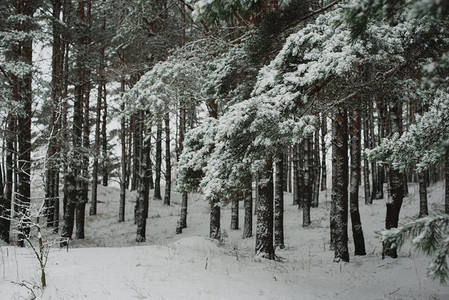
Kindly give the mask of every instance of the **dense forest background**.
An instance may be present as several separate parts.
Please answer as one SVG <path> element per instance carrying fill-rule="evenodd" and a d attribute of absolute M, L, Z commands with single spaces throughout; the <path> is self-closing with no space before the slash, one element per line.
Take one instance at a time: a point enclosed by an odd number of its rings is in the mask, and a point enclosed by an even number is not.
<path fill-rule="evenodd" d="M 428 275 L 445 283 L 448 277 L 449 171 L 449 102 L 447 81 L 449 61 L 448 1 L 424 0 L 385 1 L 377 0 L 296 1 L 280 0 L 132 0 L 128 1 L 4 0 L 0 4 L 0 112 L 2 147 L 0 169 L 0 239 L 23 247 L 31 239 L 34 228 L 46 227 L 62 238 L 58 241 L 63 247 L 72 239 L 84 239 L 86 212 L 93 216 L 98 213 L 98 186 L 120 185 L 120 196 L 117 200 L 117 222 L 125 222 L 129 191 L 134 191 L 134 218 L 137 242 L 145 242 L 150 199 L 163 201 L 165 206 L 171 206 L 172 190 L 181 193 L 180 217 L 175 232 L 180 234 L 188 225 L 189 196 L 200 193 L 210 205 L 210 238 L 222 241 L 221 210 L 226 204 L 232 206 L 231 229 L 239 229 L 239 201 L 244 203 L 243 239 L 252 237 L 255 222 L 255 255 L 272 260 L 276 259 L 275 249 L 284 249 L 284 192 L 292 193 L 292 201 L 303 213 L 302 227 L 307 228 L 312 225 L 311 210 L 320 206 L 320 192 L 331 188 L 330 229 L 330 246 L 334 253 L 334 262 L 349 262 L 348 225 L 350 216 L 355 255 L 367 255 L 359 203 L 370 205 L 377 199 L 386 199 L 385 229 L 399 229 L 380 232 L 383 244 L 382 256 L 396 258 L 398 249 L 407 237 L 412 237 L 417 248 L 435 257 Z M 402 204 L 411 182 L 419 183 L 419 204 L 416 208 L 416 219 L 402 226 L 398 223 Z M 427 200 L 427 186 L 445 179 L 445 197 L 430 210 Z M 32 197 L 37 190 L 45 191 L 43 197 Z M 33 204 L 40 203 L 37 221 Z"/>

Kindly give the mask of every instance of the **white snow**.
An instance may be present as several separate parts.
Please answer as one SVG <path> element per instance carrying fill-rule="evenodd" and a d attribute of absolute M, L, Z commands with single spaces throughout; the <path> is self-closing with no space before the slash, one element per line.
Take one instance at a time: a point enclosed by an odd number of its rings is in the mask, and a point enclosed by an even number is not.
<path fill-rule="evenodd" d="M 384 228 L 385 202 L 377 199 L 370 207 L 360 203 L 361 215 L 368 255 L 361 257 L 351 257 L 351 263 L 333 263 L 333 252 L 329 250 L 329 225 L 330 191 L 322 192 L 320 199 L 320 207 L 312 210 L 312 227 L 302 229 L 302 212 L 292 205 L 291 193 L 285 193 L 285 249 L 277 249 L 278 261 L 270 261 L 254 257 L 254 239 L 241 239 L 242 230 L 230 231 L 230 207 L 222 207 L 222 230 L 226 230 L 227 236 L 222 245 L 207 238 L 209 226 L 209 206 L 197 195 L 189 197 L 188 227 L 179 235 L 174 234 L 180 211 L 180 194 L 173 193 L 172 207 L 164 207 L 161 201 L 150 200 L 150 216 L 147 221 L 147 242 L 140 244 L 134 242 L 136 228 L 132 220 L 135 194 L 128 192 L 126 223 L 118 223 L 119 189 L 99 187 L 98 216 L 86 216 L 86 240 L 72 240 L 68 249 L 53 248 L 50 252 L 46 271 L 48 286 L 44 291 L 33 289 L 38 299 L 346 299 L 449 299 L 449 288 L 429 280 L 425 275 L 430 259 L 405 247 L 399 253 L 399 259 L 381 259 L 381 243 L 373 232 Z M 38 263 L 30 249 L 22 249 L 10 246 L 0 246 L 0 299 L 31 299 L 31 294 L 28 289 L 17 284 L 25 280 L 27 287 L 40 283 Z M 418 211 L 418 187 L 411 184 L 409 197 L 404 201 L 401 217 L 416 215 Z M 439 183 L 430 188 L 429 199 L 441 205 L 443 185 Z M 240 226 L 243 227 L 244 207 L 240 204 Z M 353 252 L 350 226 L 349 228 L 351 256 Z"/>

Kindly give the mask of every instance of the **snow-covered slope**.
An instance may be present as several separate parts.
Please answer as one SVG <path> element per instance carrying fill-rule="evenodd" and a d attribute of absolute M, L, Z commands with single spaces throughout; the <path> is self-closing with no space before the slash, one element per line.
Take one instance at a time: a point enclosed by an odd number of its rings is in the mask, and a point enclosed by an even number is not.
<path fill-rule="evenodd" d="M 86 239 L 72 241 L 67 249 L 53 248 L 50 253 L 47 268 L 48 287 L 43 292 L 35 288 L 34 292 L 39 299 L 346 299 L 449 299 L 449 288 L 427 280 L 425 273 L 429 259 L 407 247 L 401 250 L 398 259 L 381 259 L 381 246 L 373 231 L 384 228 L 385 202 L 377 200 L 370 206 L 361 205 L 361 214 L 368 255 L 361 257 L 351 257 L 351 263 L 332 263 L 333 254 L 329 249 L 329 224 L 330 192 L 321 194 L 320 207 L 312 210 L 312 226 L 304 230 L 301 225 L 302 214 L 292 203 L 291 194 L 285 193 L 285 227 L 286 249 L 277 249 L 278 261 L 254 259 L 254 238 L 242 240 L 242 230 L 230 231 L 230 208 L 222 209 L 222 229 L 228 233 L 222 244 L 207 239 L 209 206 L 202 201 L 200 196 L 189 197 L 188 228 L 180 235 L 175 234 L 176 223 L 179 218 L 180 206 L 180 196 L 174 192 L 173 206 L 164 207 L 161 201 L 150 200 L 150 216 L 147 223 L 147 243 L 139 244 L 134 242 L 136 228 L 133 222 L 134 194 L 128 194 L 126 223 L 118 223 L 118 213 L 119 191 L 113 188 L 99 187 L 98 216 L 86 216 Z M 20 249 L 3 245 L 0 249 L 1 261 L 0 276 L 0 299 L 28 299 L 32 296 L 28 289 L 17 284 L 25 280 L 28 287 L 39 282 L 38 263 L 29 249 Z M 417 215 L 418 210 L 418 191 L 416 186 L 410 185 L 410 195 L 404 202 L 401 218 Z M 430 188 L 429 198 L 431 202 L 441 204 L 443 185 L 439 183 Z M 239 219 L 243 222 L 243 206 Z"/>

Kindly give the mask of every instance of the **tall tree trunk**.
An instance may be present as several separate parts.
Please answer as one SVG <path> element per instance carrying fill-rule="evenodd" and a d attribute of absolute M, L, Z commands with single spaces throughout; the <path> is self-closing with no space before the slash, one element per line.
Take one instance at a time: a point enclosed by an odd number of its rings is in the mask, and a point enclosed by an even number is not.
<path fill-rule="evenodd" d="M 327 134 L 327 119 L 326 115 L 322 112 L 321 119 L 321 182 L 320 187 L 321 185 L 321 191 L 323 191 L 327 189 L 327 185 L 326 184 L 327 180 L 326 159 L 326 143 L 325 138 Z"/>
<path fill-rule="evenodd" d="M 449 214 L 449 159 L 447 159 L 445 165 L 445 213 L 448 214 Z"/>
<path fill-rule="evenodd" d="M 293 160 L 292 158 L 293 164 L 293 205 L 299 205 L 300 203 L 299 178 L 298 173 L 299 175 L 299 146 L 300 145 L 296 144 L 293 147 Z"/>
<path fill-rule="evenodd" d="M 158 119 L 157 123 L 156 140 L 156 151 L 155 172 L 154 194 L 154 200 L 162 200 L 160 184 L 161 180 L 161 176 L 162 154 L 162 133 L 163 129 L 162 126 L 162 121 Z"/>
<path fill-rule="evenodd" d="M 60 20 L 62 5 L 62 0 L 56 0 L 52 2 L 52 15 L 54 19 L 52 26 L 53 37 L 52 54 L 52 95 L 51 93 L 53 109 L 51 119 L 51 125 L 49 141 L 49 146 L 47 159 L 46 190 L 47 226 L 50 227 L 54 227 L 56 233 L 58 229 L 55 224 L 56 215 L 59 215 L 59 210 L 55 210 L 59 205 L 59 189 L 58 185 L 59 179 L 59 167 L 57 164 L 57 158 L 59 150 L 59 135 L 61 124 L 61 105 L 60 101 L 63 88 L 63 65 L 64 49 L 61 37 L 60 25 L 56 22 Z"/>
<path fill-rule="evenodd" d="M 121 165 L 120 188 L 120 194 L 119 217 L 119 222 L 125 222 L 125 211 L 126 189 L 126 183 L 127 163 L 126 155 L 127 157 L 126 146 L 126 120 L 124 116 L 121 119 L 121 134 L 120 132 L 121 140 Z M 125 90 L 125 80 L 122 76 L 121 83 L 121 92 L 123 97 Z M 121 110 L 123 114 L 125 110 L 125 105 L 124 100 L 121 105 Z"/>
<path fill-rule="evenodd" d="M 230 229 L 233 230 L 238 230 L 239 228 L 239 199 L 237 199 L 231 202 L 231 218 Z"/>
<path fill-rule="evenodd" d="M 313 178 L 312 182 L 313 186 L 313 196 L 311 206 L 315 208 L 319 206 L 319 202 L 320 180 L 320 172 L 321 168 L 320 163 L 320 159 L 319 138 L 319 134 L 320 128 L 319 123 L 317 123 L 316 128 L 316 130 L 314 134 L 313 151 L 313 160 L 312 164 L 313 168 Z"/>
<path fill-rule="evenodd" d="M 15 124 L 16 120 L 10 113 L 7 118 L 6 146 L 6 162 L 5 160 L 6 176 L 4 185 L 5 187 L 5 192 L 2 198 L 2 202 L 1 204 L 3 208 L 1 214 L 4 218 L 0 218 L 1 229 L 0 230 L 0 238 L 6 242 L 10 244 L 11 206 L 13 194 L 13 173 L 14 169 L 13 160 L 14 146 L 15 128 Z"/>
<path fill-rule="evenodd" d="M 180 119 L 179 126 L 179 136 L 178 155 L 177 159 L 179 160 L 179 156 L 182 152 L 186 129 L 186 104 L 184 100 L 182 99 L 179 104 L 180 106 L 179 121 Z M 182 193 L 181 213 L 180 224 L 182 228 L 186 228 L 187 226 L 188 198 L 188 197 L 187 193 Z M 184 10 L 183 13 L 184 21 L 185 23 L 185 7 L 183 6 Z M 238 225 L 237 223 L 237 227 L 238 229 Z"/>
<path fill-rule="evenodd" d="M 370 177 L 370 169 L 368 160 L 366 156 L 367 155 L 363 155 L 363 170 L 364 186 L 364 190 L 365 204 L 372 204 L 372 198 L 370 192 L 371 191 L 370 182 L 369 175 Z M 369 137 L 369 124 L 368 113 L 367 110 L 364 114 L 363 123 L 363 130 L 364 146 L 365 150 L 370 148 Z"/>
<path fill-rule="evenodd" d="M 166 166 L 165 179 L 166 184 L 165 188 L 164 201 L 164 205 L 170 206 L 171 192 L 171 161 L 170 140 L 170 123 L 169 114 L 167 111 L 164 118 L 165 126 L 165 138 L 166 136 L 165 143 L 165 151 L 166 149 L 165 162 Z"/>
<path fill-rule="evenodd" d="M 139 133 L 139 140 L 133 141 L 143 146 L 139 148 L 142 148 L 136 153 L 134 153 L 139 155 L 138 160 L 139 161 L 138 168 L 138 174 L 139 178 L 136 180 L 138 193 L 136 201 L 136 223 L 137 225 L 136 242 L 146 242 L 146 218 L 147 212 L 146 212 L 149 194 L 148 173 L 148 158 L 149 142 L 145 140 L 143 136 L 144 128 L 144 115 L 143 111 L 139 111 L 136 120 L 136 126 L 135 130 Z M 141 140 L 144 141 L 142 145 Z"/>
<path fill-rule="evenodd" d="M 351 131 L 350 160 L 351 160 L 350 170 L 351 168 L 350 177 L 350 213 L 352 225 L 352 229 L 355 251 L 355 255 L 366 255 L 364 237 L 359 210 L 359 182 L 361 175 L 361 113 L 359 107 L 352 108 L 351 125 L 350 127 Z"/>
<path fill-rule="evenodd" d="M 348 156 L 347 150 L 348 146 L 347 125 L 347 114 L 344 108 L 340 106 L 336 108 L 332 122 L 332 190 L 331 229 L 331 241 L 334 251 L 334 261 L 338 262 L 342 261 L 349 262 L 348 242 L 348 234 L 347 230 L 348 220 Z"/>
<path fill-rule="evenodd" d="M 312 200 L 313 193 L 312 188 L 313 183 L 312 172 L 313 169 L 312 164 L 313 151 L 312 146 L 312 136 L 305 138 L 303 142 L 304 148 L 303 179 L 303 187 L 302 185 L 303 195 L 302 205 L 303 211 L 303 227 L 308 227 L 311 223 L 311 219 L 310 212 Z"/>
<path fill-rule="evenodd" d="M 8 243 L 10 242 L 9 237 L 10 226 L 11 212 L 11 201 L 5 197 L 4 190 L 5 186 L 3 170 L 1 170 L 0 173 L 0 240 L 5 242 Z"/>
<path fill-rule="evenodd" d="M 424 171 L 418 173 L 419 189 L 420 204 L 419 211 L 419 218 L 424 217 L 428 215 L 428 210 L 427 191 L 426 174 Z"/>
<path fill-rule="evenodd" d="M 374 148 L 377 138 L 374 131 L 375 127 L 374 122 L 374 114 L 372 105 L 369 101 L 368 106 L 368 112 L 369 132 L 370 136 L 368 140 L 367 139 L 368 145 L 369 143 L 368 148 L 370 149 Z M 372 160 L 371 165 L 371 175 L 372 179 L 371 181 L 372 185 L 371 196 L 371 204 L 373 199 L 377 199 L 376 192 L 377 194 L 378 182 L 378 173 L 377 162 Z"/>
<path fill-rule="evenodd" d="M 285 249 L 284 238 L 284 188 L 283 190 L 284 182 L 284 162 L 283 160 L 284 154 L 280 153 L 276 158 L 275 164 L 276 172 L 275 188 L 274 205 L 274 243 L 275 247 L 279 247 L 281 249 Z"/>
<path fill-rule="evenodd" d="M 288 183 L 289 177 L 288 179 L 289 173 L 288 167 L 289 163 L 289 157 L 288 152 L 285 152 L 283 155 L 283 166 L 284 164 L 283 171 L 283 175 L 282 173 L 283 178 L 283 182 L 284 182 L 283 186 L 283 190 L 284 192 L 288 192 Z"/>
<path fill-rule="evenodd" d="M 252 210 L 253 210 L 252 186 L 251 180 L 248 184 L 248 185 L 244 191 L 244 206 L 245 210 L 244 221 L 243 238 L 248 238 L 252 237 L 252 232 L 253 214 Z"/>
<path fill-rule="evenodd" d="M 396 170 L 390 167 L 389 171 L 390 189 L 390 194 L 392 199 L 386 203 L 386 229 L 396 228 L 398 227 L 400 210 L 402 205 L 404 195 L 403 180 L 403 174 Z M 401 104 L 397 98 L 390 96 L 392 98 L 389 103 L 390 107 L 390 126 L 392 134 L 396 133 L 401 134 L 400 126 L 401 120 L 401 111 L 399 107 Z M 385 244 L 383 246 L 383 250 L 382 257 L 388 256 L 393 258 L 397 258 L 397 247 L 387 248 Z"/>
<path fill-rule="evenodd" d="M 104 83 L 103 88 L 104 88 L 103 95 L 103 111 L 101 127 L 101 133 L 102 155 L 102 182 L 103 186 L 108 186 L 109 176 L 109 167 L 108 150 L 107 127 L 107 116 L 108 112 L 107 107 L 106 84 L 107 83 Z"/>
<path fill-rule="evenodd" d="M 275 259 L 275 250 L 273 244 L 273 178 L 272 163 L 271 159 L 268 159 L 265 166 L 265 170 L 261 176 L 258 186 L 259 194 L 257 219 L 255 252 L 257 256 L 273 260 Z"/>
<path fill-rule="evenodd" d="M 32 63 L 32 38 L 29 37 L 13 46 L 13 56 L 15 61 L 24 63 L 31 68 L 23 75 L 13 75 L 11 79 L 14 90 L 16 86 L 19 91 L 13 92 L 13 99 L 23 106 L 23 113 L 19 115 L 17 119 L 18 131 L 18 153 L 17 157 L 18 165 L 17 173 L 18 177 L 17 186 L 17 194 L 15 200 L 21 215 L 29 215 L 28 209 L 30 205 L 30 195 L 31 191 L 30 187 L 31 159 L 31 128 L 32 106 L 32 73 L 31 69 Z M 36 8 L 32 5 L 31 1 L 15 1 L 16 14 L 32 17 Z M 18 225 L 19 229 L 18 242 L 19 246 L 24 247 L 24 237 L 29 235 L 30 230 L 30 226 L 29 222 L 20 220 Z M 23 33 L 30 33 L 32 27 L 30 21 L 28 20 L 17 24 L 16 28 Z"/>
<path fill-rule="evenodd" d="M 99 73 L 98 88 L 98 93 L 97 97 L 95 136 L 94 153 L 94 157 L 92 175 L 91 205 L 90 210 L 90 215 L 97 215 L 97 194 L 98 178 L 99 168 L 100 146 L 101 113 L 102 103 L 104 98 L 103 94 L 105 82 L 104 75 L 104 70 L 105 50 L 106 44 L 103 38 L 101 42 L 100 55 L 100 63 L 98 73 Z M 106 30 L 106 18 L 107 17 L 103 16 L 102 21 L 102 28 L 101 32 L 104 34 Z"/>
<path fill-rule="evenodd" d="M 210 216 L 210 232 L 209 237 L 212 239 L 220 239 L 221 237 L 220 222 L 220 213 L 221 215 L 220 203 L 219 199 L 215 198 L 213 198 L 210 202 L 211 209 Z"/>

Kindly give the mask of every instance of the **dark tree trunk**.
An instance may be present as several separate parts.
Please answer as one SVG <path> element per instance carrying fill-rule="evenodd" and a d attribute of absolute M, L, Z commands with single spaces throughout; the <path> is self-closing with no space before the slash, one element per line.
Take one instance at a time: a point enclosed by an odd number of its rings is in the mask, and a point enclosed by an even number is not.
<path fill-rule="evenodd" d="M 312 145 L 312 136 L 305 138 L 303 143 L 304 147 L 303 178 L 302 193 L 303 195 L 301 205 L 303 209 L 303 227 L 308 227 L 311 223 L 311 219 L 310 212 L 313 194 L 313 188 L 312 190 L 313 185 L 312 170 L 313 170 L 312 163 L 313 152 Z"/>
<path fill-rule="evenodd" d="M 283 154 L 279 154 L 276 159 L 275 163 L 276 173 L 275 189 L 274 208 L 274 243 L 275 247 L 279 247 L 281 249 L 285 248 L 284 239 L 284 186 L 284 176 L 283 178 L 284 171 L 284 167 Z"/>
<path fill-rule="evenodd" d="M 313 170 L 313 178 L 312 182 L 313 186 L 313 195 L 312 202 L 311 206 L 315 208 L 319 206 L 319 202 L 320 180 L 320 172 L 321 168 L 320 163 L 320 159 L 319 138 L 319 131 L 320 129 L 319 122 L 316 127 L 316 130 L 314 134 L 313 151 L 313 164 L 312 162 Z"/>
<path fill-rule="evenodd" d="M 258 206 L 256 233 L 256 242 L 255 251 L 256 255 L 272 260 L 275 260 L 275 251 L 273 243 L 273 179 L 272 162 L 270 158 L 266 164 L 264 173 L 262 174 L 258 184 L 259 195 Z"/>
<path fill-rule="evenodd" d="M 141 148 L 137 154 L 139 155 L 138 159 L 139 163 L 137 183 L 138 183 L 137 190 L 138 195 L 136 201 L 136 221 L 137 227 L 136 238 L 136 242 L 146 242 L 146 219 L 148 214 L 149 190 L 148 172 L 149 160 L 149 140 L 145 141 L 145 139 L 143 135 L 144 131 L 144 115 L 143 111 L 139 111 L 136 126 L 136 131 L 139 132 L 140 140 L 135 142 L 142 144 L 141 140 L 144 141 Z"/>
<path fill-rule="evenodd" d="M 17 119 L 18 131 L 17 137 L 18 145 L 17 159 L 18 163 L 17 176 L 18 176 L 17 187 L 17 193 L 15 198 L 15 202 L 18 206 L 19 213 L 22 215 L 28 215 L 28 209 L 30 205 L 30 198 L 31 148 L 31 128 L 32 106 L 32 75 L 31 70 L 24 75 L 12 75 L 11 81 L 13 85 L 13 99 L 23 106 L 23 113 L 19 115 Z M 30 37 L 13 46 L 13 56 L 15 61 L 24 63 L 28 66 L 32 67 L 32 40 Z M 30 1 L 15 1 L 16 15 L 21 14 L 25 16 L 32 17 L 35 9 Z M 29 235 L 30 230 L 30 226 L 29 222 L 19 222 L 18 226 L 19 230 L 18 241 L 19 246 L 24 247 L 24 237 Z M 32 30 L 31 22 L 28 20 L 17 24 L 18 30 L 24 33 L 28 33 Z"/>
<path fill-rule="evenodd" d="M 0 218 L 0 238 L 6 242 L 10 244 L 11 211 L 11 207 L 13 191 L 13 153 L 15 152 L 14 148 L 15 126 L 15 119 L 10 113 L 7 118 L 6 146 L 6 166 L 5 164 L 6 172 L 6 176 L 4 185 L 5 189 L 5 193 L 3 194 L 1 206 L 2 205 L 1 217 L 2 215 L 6 219 Z"/>
<path fill-rule="evenodd" d="M 121 117 L 121 130 L 120 134 L 121 138 L 121 166 L 120 189 L 120 193 L 119 216 L 119 222 L 125 222 L 125 211 L 126 189 L 126 176 L 127 171 L 126 156 L 126 121 L 125 117 Z M 121 83 L 121 93 L 123 94 L 125 91 L 125 80 L 122 76 Z M 124 101 L 121 105 L 121 110 L 123 114 L 125 110 L 125 104 Z"/>
<path fill-rule="evenodd" d="M 355 255 L 366 255 L 364 237 L 359 210 L 359 182 L 361 175 L 361 115 L 360 108 L 358 107 L 352 109 L 351 126 L 351 134 L 350 157 L 351 161 L 350 184 L 350 213 L 352 225 L 352 230 L 354 242 Z"/>
<path fill-rule="evenodd" d="M 181 211 L 180 222 L 180 226 L 181 224 L 182 228 L 186 228 L 187 226 L 187 214 L 188 198 L 188 194 L 186 193 L 182 193 Z"/>
<path fill-rule="evenodd" d="M 103 88 L 104 88 L 103 97 L 103 111 L 101 127 L 101 133 L 102 155 L 102 182 L 103 186 L 108 186 L 109 176 L 109 168 L 108 161 L 109 163 L 108 155 L 108 151 L 107 128 L 107 114 L 108 112 L 107 107 L 106 84 L 107 83 L 104 83 Z"/>
<path fill-rule="evenodd" d="M 289 172 L 288 168 L 289 162 L 289 157 L 288 152 L 285 152 L 283 155 L 283 175 L 282 173 L 283 178 L 283 182 L 284 182 L 283 186 L 283 190 L 284 192 L 288 192 L 288 178 Z"/>
<path fill-rule="evenodd" d="M 235 200 L 231 202 L 231 218 L 230 229 L 233 230 L 238 230 L 239 228 L 239 201 L 237 200 Z"/>
<path fill-rule="evenodd" d="M 449 214 L 449 160 L 447 160 L 445 164 L 445 213 L 448 214 Z"/>
<path fill-rule="evenodd" d="M 321 119 L 321 185 L 320 183 L 321 189 L 319 190 L 323 191 L 327 189 L 327 183 L 326 185 L 327 180 L 326 159 L 326 145 L 325 138 L 327 134 L 327 119 L 326 115 L 322 112 Z"/>
<path fill-rule="evenodd" d="M 10 243 L 9 233 L 10 229 L 11 209 L 11 201 L 5 197 L 5 194 L 3 193 L 5 185 L 3 173 L 3 170 L 0 170 L 0 240 L 1 240 L 7 243 Z"/>
<path fill-rule="evenodd" d="M 370 175 L 370 171 L 368 159 L 367 159 L 366 155 L 363 155 L 363 172 L 364 186 L 364 190 L 365 204 L 372 204 L 372 198 L 370 192 L 371 191 L 369 175 Z M 363 130 L 364 146 L 365 150 L 370 148 L 369 139 L 369 125 L 368 112 L 364 112 L 363 125 Z"/>
<path fill-rule="evenodd" d="M 162 200 L 160 184 L 161 180 L 161 176 L 162 154 L 162 123 L 160 120 L 157 122 L 156 141 L 156 151 L 155 172 L 154 194 L 154 200 Z"/>
<path fill-rule="evenodd" d="M 47 161 L 46 188 L 47 227 L 55 227 L 55 233 L 58 229 L 57 227 L 58 221 L 54 221 L 59 218 L 59 210 L 55 210 L 59 205 L 59 167 L 57 164 L 57 158 L 59 150 L 59 136 L 61 124 L 61 105 L 60 101 L 63 88 L 63 67 L 64 49 L 61 37 L 61 33 L 60 26 L 56 20 L 60 20 L 62 5 L 62 1 L 58 0 L 52 2 L 53 11 L 52 13 L 54 20 L 52 27 L 53 36 L 52 55 L 52 98 L 53 110 L 51 118 L 51 127 L 49 141 L 49 145 Z"/>
<path fill-rule="evenodd" d="M 220 239 L 221 237 L 220 222 L 220 216 L 221 212 L 220 205 L 220 201 L 215 198 L 210 201 L 211 208 L 210 217 L 210 233 L 209 237 L 212 239 Z"/>
<path fill-rule="evenodd" d="M 425 172 L 419 172 L 418 174 L 419 188 L 420 204 L 419 213 L 419 218 L 424 217 L 428 215 L 428 209 L 427 192 L 427 188 L 426 177 Z"/>
<path fill-rule="evenodd" d="M 165 179 L 166 184 L 165 188 L 164 201 L 164 205 L 170 206 L 171 192 L 171 161 L 170 140 L 170 126 L 169 113 L 167 112 L 164 117 L 165 127 L 165 162 L 166 166 Z"/>
<path fill-rule="evenodd" d="M 71 239 L 73 232 L 75 211 L 75 207 L 77 202 L 77 197 L 76 176 L 73 172 L 69 172 L 69 173 L 65 175 L 64 197 L 66 198 L 66 204 L 64 216 L 64 223 L 61 236 L 64 238 Z"/>
<path fill-rule="evenodd" d="M 300 203 L 299 178 L 299 145 L 297 144 L 293 146 L 293 205 L 299 205 Z"/>
<path fill-rule="evenodd" d="M 98 174 L 98 167 L 99 163 L 98 158 L 100 154 L 99 152 L 100 148 L 100 130 L 101 106 L 103 95 L 102 97 L 103 87 L 103 82 L 100 78 L 98 85 L 98 94 L 96 112 L 96 119 L 95 136 L 94 153 L 94 157 L 92 175 L 91 199 L 90 215 L 97 215 L 97 196 Z M 100 73 L 102 73 L 102 69 L 100 66 Z M 102 52 L 102 53 L 104 57 L 104 52 Z"/>
<path fill-rule="evenodd" d="M 390 189 L 391 200 L 387 201 L 386 208 L 386 229 L 396 228 L 398 227 L 400 210 L 402 205 L 404 195 L 403 178 L 403 174 L 396 170 L 390 167 L 389 171 Z M 400 126 L 401 118 L 401 111 L 398 106 L 402 105 L 398 99 L 394 98 L 390 100 L 390 126 L 392 134 L 396 133 L 401 134 Z M 386 248 L 385 243 L 383 246 L 383 250 L 382 257 L 389 256 L 387 257 L 397 258 L 397 247 Z"/>
<path fill-rule="evenodd" d="M 140 117 L 135 114 L 134 113 L 131 117 L 132 122 L 130 136 L 132 136 L 132 168 L 131 172 L 132 174 L 130 191 L 138 190 L 136 189 L 140 184 L 139 179 L 140 181 L 140 176 L 139 171 L 140 167 L 140 163 L 139 158 L 140 160 L 141 142 L 141 132 L 137 129 L 140 128 Z M 130 145 L 131 148 L 131 142 Z"/>
<path fill-rule="evenodd" d="M 348 242 L 348 234 L 347 230 L 348 220 L 348 155 L 347 150 L 348 146 L 347 123 L 347 116 L 345 109 L 337 106 L 332 123 L 332 193 L 331 226 L 331 241 L 334 251 L 334 261 L 338 262 L 342 261 L 349 262 Z"/>
<path fill-rule="evenodd" d="M 245 210 L 244 223 L 243 238 L 248 238 L 252 237 L 252 232 L 253 214 L 252 210 L 253 210 L 252 186 L 252 185 L 251 181 L 247 187 L 244 191 L 244 206 Z"/>

